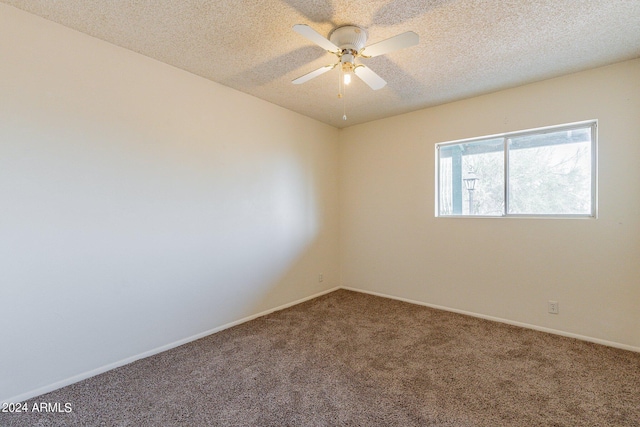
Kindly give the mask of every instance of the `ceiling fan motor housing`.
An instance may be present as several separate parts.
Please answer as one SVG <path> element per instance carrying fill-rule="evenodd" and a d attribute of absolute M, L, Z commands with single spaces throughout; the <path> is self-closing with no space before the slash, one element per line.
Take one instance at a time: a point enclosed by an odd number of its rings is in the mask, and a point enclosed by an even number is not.
<path fill-rule="evenodd" d="M 350 25 L 337 28 L 330 34 L 329 40 L 341 49 L 340 59 L 343 71 L 348 72 L 353 71 L 355 64 L 355 58 L 364 47 L 367 40 L 367 34 L 365 30 L 359 27 Z"/>
<path fill-rule="evenodd" d="M 365 30 L 359 27 L 350 25 L 348 26 L 344 26 L 337 28 L 331 32 L 329 40 L 342 50 L 353 50 L 358 52 L 364 48 L 367 40 L 367 34 Z"/>

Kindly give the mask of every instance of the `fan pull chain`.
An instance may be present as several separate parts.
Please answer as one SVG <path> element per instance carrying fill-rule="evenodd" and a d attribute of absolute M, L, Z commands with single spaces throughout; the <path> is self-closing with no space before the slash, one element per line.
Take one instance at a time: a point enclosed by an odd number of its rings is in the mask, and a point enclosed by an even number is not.
<path fill-rule="evenodd" d="M 339 73 L 338 72 L 339 80 L 339 89 L 338 98 L 341 98 L 343 102 L 343 115 L 342 119 L 345 121 L 347 120 L 346 111 L 346 102 L 345 98 L 346 90 L 346 86 L 344 83 L 344 72 L 342 68 L 342 66 Z"/>
<path fill-rule="evenodd" d="M 346 102 L 345 97 L 342 98 L 343 102 L 343 121 L 345 121 L 347 120 L 346 111 Z"/>

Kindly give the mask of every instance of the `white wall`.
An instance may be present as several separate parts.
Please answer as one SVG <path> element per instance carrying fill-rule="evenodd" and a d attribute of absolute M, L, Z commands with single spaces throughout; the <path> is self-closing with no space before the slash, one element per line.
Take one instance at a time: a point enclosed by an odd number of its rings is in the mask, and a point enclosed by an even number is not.
<path fill-rule="evenodd" d="M 348 128 L 340 133 L 340 195 L 341 285 L 555 331 L 640 351 L 640 60 L 635 60 Z M 578 121 L 599 119 L 599 218 L 595 220 L 434 218 L 434 143 Z M 559 300 L 560 314 L 547 314 L 547 300 Z"/>
<path fill-rule="evenodd" d="M 0 4 L 0 326 L 0 402 L 25 398 L 232 322 L 315 294 L 338 285 L 337 130 L 323 124 L 150 59 Z M 318 273 L 324 273 L 324 282 L 318 283 Z"/>

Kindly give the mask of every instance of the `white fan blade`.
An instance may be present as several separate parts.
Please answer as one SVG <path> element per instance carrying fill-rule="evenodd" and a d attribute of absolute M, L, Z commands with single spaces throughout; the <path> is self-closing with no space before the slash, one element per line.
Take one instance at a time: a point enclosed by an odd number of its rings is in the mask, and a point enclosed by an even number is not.
<path fill-rule="evenodd" d="M 318 76 L 324 73 L 333 69 L 337 64 L 333 64 L 335 65 L 328 65 L 315 70 L 300 77 L 292 81 L 293 84 L 301 84 Z"/>
<path fill-rule="evenodd" d="M 362 65 L 358 65 L 353 72 L 373 90 L 378 90 L 382 88 L 386 85 L 386 81 L 383 79 L 369 68 Z"/>
<path fill-rule="evenodd" d="M 313 29 L 307 25 L 303 24 L 298 24 L 293 26 L 294 31 L 328 51 L 334 52 L 341 50 L 330 41 L 321 35 Z"/>
<path fill-rule="evenodd" d="M 362 56 L 367 57 L 373 57 L 381 55 L 415 45 L 419 43 L 419 36 L 415 33 L 411 31 L 406 32 L 390 38 L 366 47 L 363 49 Z"/>

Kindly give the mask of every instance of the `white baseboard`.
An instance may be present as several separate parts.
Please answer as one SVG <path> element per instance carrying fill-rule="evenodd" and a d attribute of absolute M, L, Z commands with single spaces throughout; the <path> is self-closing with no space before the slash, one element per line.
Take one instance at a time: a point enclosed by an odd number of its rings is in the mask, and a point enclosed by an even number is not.
<path fill-rule="evenodd" d="M 539 331 L 576 339 L 621 349 L 640 353 L 640 347 L 632 346 L 624 344 L 587 336 L 539 326 L 535 325 L 476 313 L 423 302 L 386 294 L 354 288 L 342 286 L 341 289 L 358 292 L 405 302 L 437 309 L 489 320 Z"/>
<path fill-rule="evenodd" d="M 315 294 L 250 316 L 243 318 L 151 350 L 121 360 L 71 377 L 1 401 L 0 404 L 11 402 L 21 402 L 89 378 L 136 361 L 171 349 L 232 327 L 304 302 L 335 291 L 341 289 L 397 300 L 409 303 L 428 307 L 498 322 L 521 327 L 595 343 L 607 346 L 640 353 L 640 347 L 633 346 L 553 329 L 525 323 L 432 304 L 387 294 L 343 286 L 339 286 Z"/>
<path fill-rule="evenodd" d="M 0 401 L 0 404 L 13 402 L 14 403 L 23 402 L 30 399 L 100 374 L 136 361 L 171 349 L 232 327 L 255 319 L 290 307 L 318 297 L 340 289 L 339 287 L 335 287 L 328 290 L 264 311 L 223 325 L 203 332 L 156 348 L 100 367 L 56 382 L 22 394 Z"/>

